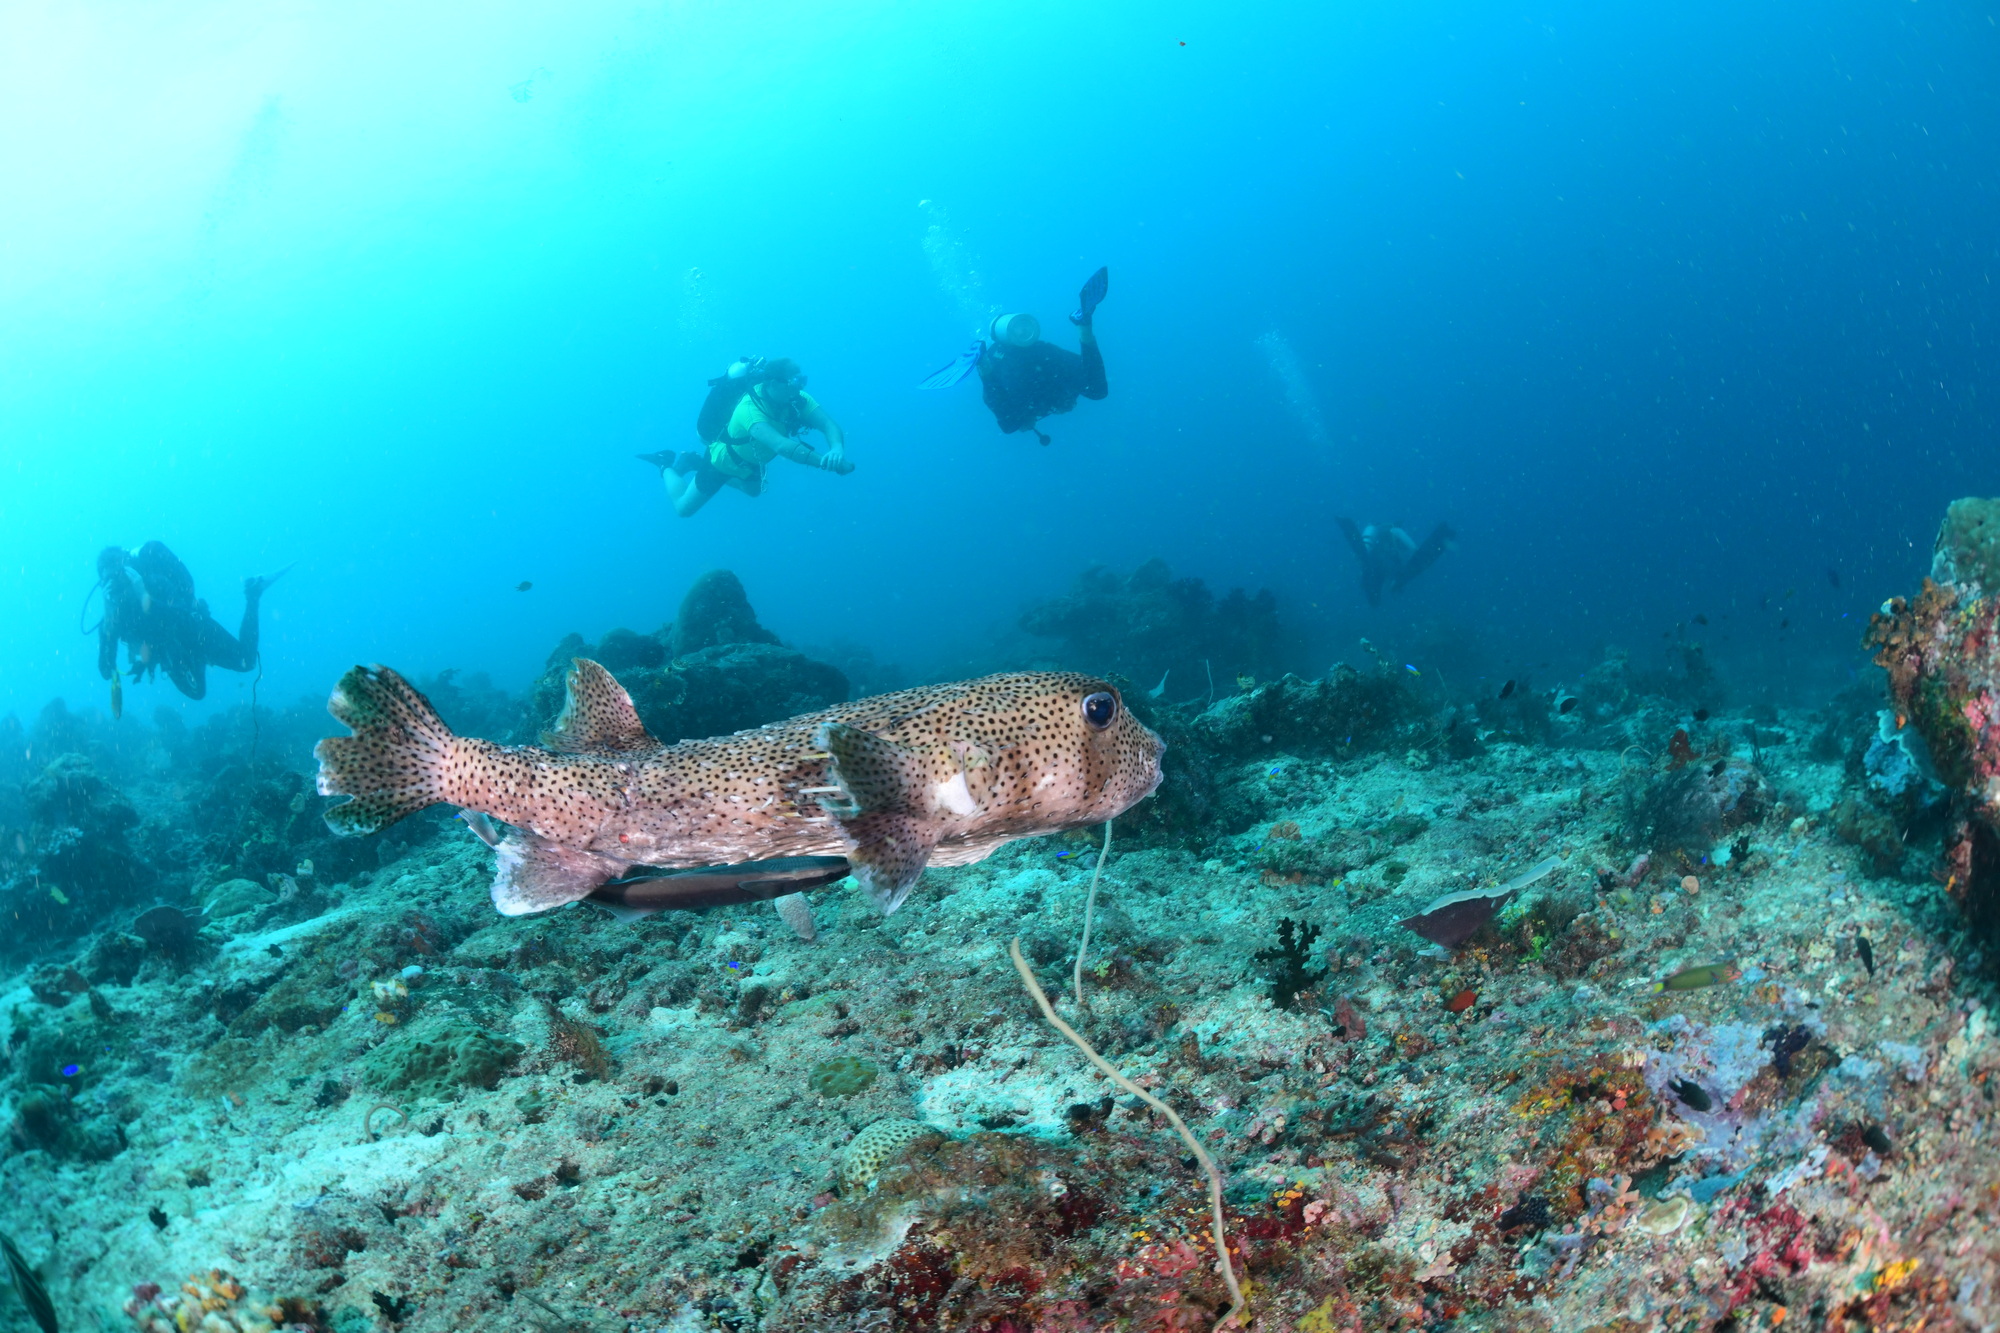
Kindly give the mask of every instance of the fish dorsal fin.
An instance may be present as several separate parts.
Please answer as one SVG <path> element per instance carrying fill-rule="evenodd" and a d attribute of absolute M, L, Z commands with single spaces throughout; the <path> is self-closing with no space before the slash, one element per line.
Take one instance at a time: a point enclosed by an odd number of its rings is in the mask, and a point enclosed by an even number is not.
<path fill-rule="evenodd" d="M 567 753 L 623 754 L 659 748 L 659 743 L 645 730 L 625 689 L 599 663 L 576 657 L 566 679 L 566 703 L 553 728 L 541 735 L 544 746 Z"/>

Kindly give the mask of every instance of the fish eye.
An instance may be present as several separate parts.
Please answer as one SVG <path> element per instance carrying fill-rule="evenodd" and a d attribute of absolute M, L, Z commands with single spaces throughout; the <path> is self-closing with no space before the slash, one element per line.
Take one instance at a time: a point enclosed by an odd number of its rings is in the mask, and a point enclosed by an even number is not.
<path fill-rule="evenodd" d="M 1082 711 L 1087 724 L 1094 729 L 1101 731 L 1108 727 L 1116 716 L 1118 708 L 1117 698 L 1112 693 L 1100 691 L 1089 695 L 1082 700 Z"/>

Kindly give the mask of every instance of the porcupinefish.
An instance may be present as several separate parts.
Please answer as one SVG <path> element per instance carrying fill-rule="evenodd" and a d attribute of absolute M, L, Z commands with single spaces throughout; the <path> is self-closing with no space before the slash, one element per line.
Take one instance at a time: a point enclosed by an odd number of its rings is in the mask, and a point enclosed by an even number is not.
<path fill-rule="evenodd" d="M 355 733 L 317 743 L 319 793 L 350 796 L 323 816 L 339 835 L 370 834 L 435 803 L 448 802 L 512 826 L 495 841 L 494 905 L 506 916 L 537 912 L 580 900 L 637 866 L 672 870 L 807 857 L 845 857 L 855 878 L 885 914 L 900 906 L 926 866 L 977 862 L 1009 841 L 1097 824 L 1124 812 L 1158 786 L 1163 742 L 1126 710 L 1115 687 L 1082 673 L 1020 672 L 900 691 L 836 706 L 728 736 L 662 745 L 646 732 L 624 688 L 599 663 L 574 658 L 564 709 L 540 746 L 509 746 L 453 734 L 420 692 L 392 669 L 358 666 L 345 674 L 329 698 L 328 711 Z"/>

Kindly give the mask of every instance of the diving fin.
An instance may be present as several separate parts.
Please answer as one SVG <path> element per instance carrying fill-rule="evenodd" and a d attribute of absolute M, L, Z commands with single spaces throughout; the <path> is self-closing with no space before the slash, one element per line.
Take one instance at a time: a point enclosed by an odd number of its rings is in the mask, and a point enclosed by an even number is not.
<path fill-rule="evenodd" d="M 663 470 L 674 464 L 680 452 L 672 449 L 667 449 L 650 453 L 643 453 L 634 455 L 638 460 L 652 465 Z"/>
<path fill-rule="evenodd" d="M 293 561 L 273 574 L 265 576 L 251 576 L 244 580 L 244 593 L 246 597 L 257 597 L 281 579 L 297 565 L 298 561 Z"/>
<path fill-rule="evenodd" d="M 983 340 L 975 340 L 964 352 L 920 382 L 918 388 L 923 389 L 940 389 L 952 387 L 960 383 L 973 373 L 983 356 L 986 345 Z"/>
<path fill-rule="evenodd" d="M 1101 267 L 1086 280 L 1079 293 L 1079 310 L 1069 317 L 1072 324 L 1083 326 L 1089 324 L 1097 307 L 1108 294 L 1108 267 Z"/>

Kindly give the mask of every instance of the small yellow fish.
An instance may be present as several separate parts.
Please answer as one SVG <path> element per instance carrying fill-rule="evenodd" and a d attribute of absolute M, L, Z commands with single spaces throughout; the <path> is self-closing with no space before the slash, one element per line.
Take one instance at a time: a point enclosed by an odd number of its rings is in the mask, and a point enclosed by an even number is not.
<path fill-rule="evenodd" d="M 110 708 L 113 719 L 118 720 L 122 718 L 122 685 L 120 672 L 114 667 L 110 680 Z"/>
<path fill-rule="evenodd" d="M 1743 975 L 1742 969 L 1733 961 L 1724 961 L 1686 968 L 1653 985 L 1652 993 L 1657 994 L 1666 991 L 1687 991 L 1735 981 Z"/>
<path fill-rule="evenodd" d="M 60 889 L 52 886 L 48 891 L 52 899 L 58 904 L 64 906 L 68 906 L 70 901 L 67 897 Z"/>

